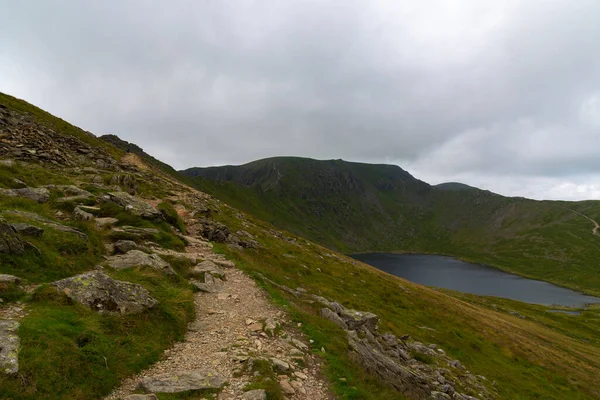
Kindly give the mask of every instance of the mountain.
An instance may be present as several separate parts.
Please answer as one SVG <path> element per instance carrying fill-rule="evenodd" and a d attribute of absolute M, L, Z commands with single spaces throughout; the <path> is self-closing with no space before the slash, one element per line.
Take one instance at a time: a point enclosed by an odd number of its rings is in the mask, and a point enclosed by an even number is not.
<path fill-rule="evenodd" d="M 279 157 L 256 161 L 245 165 L 187 169 L 181 172 L 194 180 L 198 187 L 230 204 L 273 224 L 339 251 L 350 253 L 387 251 L 443 254 L 493 266 L 522 275 L 549 281 L 593 294 L 600 294 L 600 256 L 599 237 L 592 234 L 593 224 L 581 214 L 597 220 L 600 215 L 600 201 L 576 202 L 537 201 L 523 198 L 506 197 L 458 183 L 450 183 L 432 186 L 415 178 L 397 166 L 356 163 L 339 160 L 322 161 L 302 158 Z"/>
<path fill-rule="evenodd" d="M 379 400 L 470 399 L 592 399 L 600 397 L 600 309 L 592 307 L 580 310 L 581 316 L 551 313 L 543 306 L 431 289 L 394 277 L 246 213 L 188 185 L 164 166 L 112 139 L 118 147 L 14 97 L 0 93 L 0 398 L 13 400 L 126 398 L 136 390 L 158 393 L 158 398 L 257 398 L 309 400 L 350 399 Z M 439 208 L 436 190 L 396 167 L 347 164 L 328 161 L 325 175 L 320 161 L 312 163 L 314 171 L 296 174 L 295 180 L 316 179 L 305 207 L 318 209 L 326 219 L 336 210 L 345 225 L 356 209 L 383 214 L 391 212 L 384 200 L 403 205 L 400 215 L 420 221 Z M 482 204 L 517 201 L 483 192 L 464 197 L 454 192 L 443 203 L 452 210 L 477 201 Z M 288 172 L 277 164 L 276 171 L 259 182 L 266 194 L 278 189 Z M 441 219 L 446 225 L 458 220 L 461 227 L 474 225 L 460 212 Z M 596 202 L 577 203 L 578 211 L 591 216 Z M 582 230 L 591 235 L 591 222 L 575 213 L 574 226 L 582 219 Z M 333 199 L 329 207 L 317 204 L 323 190 Z M 350 204 L 346 216 L 337 210 L 341 198 Z M 242 190 L 238 184 L 226 181 L 225 185 Z M 411 208 L 423 215 L 410 215 Z M 165 388 L 182 392 L 164 393 Z"/>
<path fill-rule="evenodd" d="M 481 190 L 481 189 L 461 183 L 457 182 L 445 182 L 447 183 L 443 183 L 435 185 L 435 188 L 441 190 L 455 191 L 474 190 Z"/>

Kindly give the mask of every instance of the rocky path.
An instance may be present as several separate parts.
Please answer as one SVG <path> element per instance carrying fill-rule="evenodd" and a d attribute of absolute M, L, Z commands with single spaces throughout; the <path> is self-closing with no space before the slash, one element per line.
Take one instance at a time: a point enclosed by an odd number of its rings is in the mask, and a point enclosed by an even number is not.
<path fill-rule="evenodd" d="M 592 231 L 593 235 L 597 235 L 599 234 L 598 232 L 600 229 L 600 224 L 593 219 L 586 215 L 580 212 L 570 209 L 569 210 L 587 219 L 594 224 L 594 227 Z"/>
<path fill-rule="evenodd" d="M 195 302 L 197 319 L 190 325 L 184 341 L 176 344 L 165 352 L 162 360 L 143 372 L 123 382 L 121 387 L 108 396 L 106 400 L 123 399 L 145 386 L 145 392 L 151 392 L 153 382 L 164 381 L 166 377 L 175 377 L 193 371 L 206 378 L 218 377 L 221 382 L 228 382 L 215 398 L 223 400 L 246 399 L 259 400 L 267 398 L 263 390 L 244 392 L 244 387 L 260 378 L 266 364 L 271 372 L 271 377 L 261 377 L 274 380 L 288 399 L 306 400 L 329 399 L 333 398 L 320 371 L 320 360 L 310 352 L 308 340 L 297 333 L 286 315 L 270 303 L 267 295 L 252 279 L 221 256 L 213 253 L 200 241 L 195 241 L 186 250 L 187 254 L 197 259 L 211 260 L 224 268 L 225 277 L 214 293 L 199 292 L 195 296 Z M 196 233 L 191 221 L 186 221 L 192 237 Z M 262 373 L 256 366 L 260 364 L 264 368 Z"/>

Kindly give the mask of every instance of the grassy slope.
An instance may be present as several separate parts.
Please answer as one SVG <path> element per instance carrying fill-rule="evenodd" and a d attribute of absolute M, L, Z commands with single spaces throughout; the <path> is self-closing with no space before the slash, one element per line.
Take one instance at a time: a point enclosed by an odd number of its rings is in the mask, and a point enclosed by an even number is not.
<path fill-rule="evenodd" d="M 600 295 L 600 237 L 592 235 L 592 223 L 567 208 L 576 209 L 600 220 L 600 202 L 595 201 L 575 203 L 544 201 L 505 197 L 477 189 L 456 191 L 437 189 L 413 178 L 399 168 L 337 161 L 320 161 L 292 158 L 280 158 L 259 161 L 240 167 L 219 167 L 187 170 L 187 175 L 201 174 L 194 178 L 198 187 L 237 207 L 277 226 L 343 252 L 388 251 L 433 253 L 450 255 L 581 290 L 591 294 Z"/>
<path fill-rule="evenodd" d="M 59 118 L 54 116 L 47 112 L 25 101 L 0 92 L 0 104 L 16 111 L 28 113 L 34 116 L 39 123 L 46 125 L 60 134 L 74 136 L 89 145 L 102 148 L 107 151 L 110 155 L 117 159 L 121 156 L 123 152 L 115 147 L 98 139 L 97 137 Z"/>
<path fill-rule="evenodd" d="M 88 235 L 89 240 L 85 241 L 72 234 L 65 233 L 46 227 L 42 237 L 26 237 L 40 252 L 29 246 L 23 255 L 0 254 L 0 273 L 14 274 L 22 278 L 25 284 L 42 284 L 31 294 L 10 285 L 0 285 L 0 296 L 6 305 L 18 301 L 25 302 L 28 314 L 21 322 L 19 333 L 22 348 L 19 355 L 20 371 L 17 377 L 10 377 L 0 373 L 0 399 L 83 399 L 98 398 L 107 394 L 124 378 L 138 372 L 159 359 L 165 349 L 184 336 L 188 323 L 194 318 L 193 289 L 184 279 L 169 278 L 148 269 L 135 269 L 124 271 L 104 270 L 114 278 L 142 284 L 160 303 L 149 312 L 130 316 L 103 315 L 76 304 L 49 286 L 51 282 L 93 269 L 102 259 L 104 243 L 113 240 L 108 229 L 96 229 L 93 223 L 56 220 L 56 210 L 68 214 L 73 210 L 74 203 L 61 203 L 57 201 L 61 194 L 53 192 L 49 203 L 39 204 L 29 200 L 0 196 L 0 213 L 7 210 L 17 210 L 36 213 L 55 222 L 78 228 Z M 15 186 L 14 177 L 33 187 L 49 184 L 72 184 L 83 178 L 78 171 L 51 166 L 19 163 L 11 167 L 0 165 L 0 188 L 11 188 Z M 32 114 L 38 122 L 66 135 L 72 135 L 93 146 L 103 147 L 117 159 L 124 152 L 25 102 L 0 93 L 0 104 L 15 110 Z M 166 222 L 154 223 L 130 215 L 119 208 L 104 203 L 100 214 L 120 218 L 119 224 L 158 228 L 159 232 L 152 240 L 169 248 L 182 248 L 183 242 L 173 234 Z M 149 179 L 139 183 L 146 196 L 162 195 L 165 189 Z M 12 222 L 24 222 L 41 226 L 38 221 L 22 216 L 3 213 L 3 217 Z M 171 260 L 174 268 L 182 275 L 190 267 Z M 99 195 L 103 191 L 92 187 L 87 188 Z"/>
<path fill-rule="evenodd" d="M 438 343 L 451 355 L 463 361 L 474 374 L 484 374 L 494 384 L 502 399 L 581 399 L 594 398 L 600 395 L 600 385 L 595 378 L 600 371 L 600 338 L 597 333 L 600 322 L 600 309 L 585 310 L 582 318 L 548 313 L 545 307 L 529 305 L 508 300 L 463 295 L 451 292 L 443 293 L 396 278 L 299 238 L 293 243 L 273 235 L 269 224 L 250 218 L 240 221 L 236 210 L 222 206 L 218 215 L 219 219 L 235 229 L 244 229 L 255 236 L 264 248 L 237 253 L 224 246 L 218 249 L 236 260 L 241 267 L 254 276 L 260 273 L 277 282 L 292 287 L 302 287 L 310 291 L 341 302 L 348 307 L 376 312 L 382 319 L 381 328 L 399 335 L 407 333 L 427 343 Z M 304 331 L 315 340 L 313 347 L 316 353 L 323 345 L 327 350 L 327 373 L 343 398 L 368 399 L 395 399 L 397 394 L 381 392 L 346 359 L 343 335 L 332 325 L 315 316 L 319 308 L 293 298 L 287 298 L 282 304 L 286 305 L 297 322 L 302 322 Z M 510 314 L 514 311 L 527 315 L 526 320 Z M 273 293 L 281 298 L 278 289 L 265 285 Z"/>

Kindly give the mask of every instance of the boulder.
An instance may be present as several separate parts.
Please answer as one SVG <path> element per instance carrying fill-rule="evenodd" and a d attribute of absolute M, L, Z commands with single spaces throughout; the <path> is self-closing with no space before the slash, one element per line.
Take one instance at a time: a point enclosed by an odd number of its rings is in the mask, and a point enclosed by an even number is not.
<path fill-rule="evenodd" d="M 344 308 L 341 313 L 339 313 L 340 318 L 345 322 L 349 330 L 355 330 L 362 326 L 364 326 L 370 331 L 374 333 L 376 331 L 379 321 L 379 317 L 373 313 L 367 312 L 363 312 L 355 310 L 349 309 Z"/>
<path fill-rule="evenodd" d="M 131 314 L 137 314 L 153 307 L 158 303 L 143 286 L 128 282 L 115 280 L 101 272 L 95 271 L 53 282 L 53 285 L 59 290 L 63 292 L 70 298 L 96 311 L 102 312 L 119 313 L 124 315 Z"/>
<path fill-rule="evenodd" d="M 120 253 L 124 254 L 132 250 L 140 250 L 140 251 L 145 248 L 144 247 L 139 245 L 135 242 L 131 240 L 119 240 L 113 244 L 116 250 Z"/>
<path fill-rule="evenodd" d="M 92 214 L 95 215 L 101 212 L 101 208 L 99 207 L 92 206 L 88 206 L 80 204 L 78 207 L 82 210 L 84 211 Z"/>
<path fill-rule="evenodd" d="M 36 226 L 25 223 L 12 223 L 10 224 L 16 232 L 22 235 L 33 236 L 38 237 L 42 235 L 44 231 L 44 229 Z"/>
<path fill-rule="evenodd" d="M 17 210 L 7 210 L 3 213 L 14 215 L 17 215 L 23 217 L 34 220 L 47 227 L 66 233 L 74 234 L 78 236 L 83 240 L 87 240 L 88 238 L 86 234 L 78 229 L 63 225 L 41 216 L 35 213 Z"/>
<path fill-rule="evenodd" d="M 96 227 L 101 228 L 105 227 L 106 226 L 111 226 L 115 224 L 119 221 L 117 218 L 109 217 L 105 217 L 101 218 L 96 218 L 95 221 Z"/>
<path fill-rule="evenodd" d="M 321 316 L 335 323 L 340 327 L 345 330 L 348 330 L 348 326 L 340 316 L 329 308 L 322 308 L 321 311 Z"/>
<path fill-rule="evenodd" d="M 5 274 L 0 274 L 0 284 L 3 283 L 14 284 L 18 284 L 22 281 L 21 280 L 20 278 L 13 275 Z"/>
<path fill-rule="evenodd" d="M 0 253 L 17 254 L 22 254 L 24 251 L 24 245 L 14 228 L 10 225 L 3 219 L 0 219 Z"/>
<path fill-rule="evenodd" d="M 263 389 L 257 389 L 255 390 L 251 390 L 244 393 L 242 397 L 245 400 L 267 400 L 267 395 L 265 390 Z"/>
<path fill-rule="evenodd" d="M 153 228 L 142 228 L 130 226 L 122 226 L 117 228 L 113 228 L 113 231 L 117 233 L 122 233 L 142 239 L 150 239 L 154 238 L 154 235 L 158 234 L 160 230 Z"/>
<path fill-rule="evenodd" d="M 166 373 L 150 377 L 143 378 L 139 385 L 139 389 L 146 392 L 163 393 L 177 393 L 196 390 L 214 390 L 219 389 L 224 385 L 225 380 L 217 374 L 213 372 L 206 372 L 198 370 L 183 371 L 175 374 Z"/>
<path fill-rule="evenodd" d="M 159 398 L 154 394 L 133 394 L 125 397 L 124 400 L 159 400 Z"/>
<path fill-rule="evenodd" d="M 225 272 L 218 266 L 213 262 L 209 260 L 206 260 L 194 266 L 191 272 L 197 274 L 204 274 L 208 273 L 218 278 L 224 278 Z"/>
<path fill-rule="evenodd" d="M 20 344 L 19 336 L 17 335 L 20 324 L 16 321 L 12 320 L 0 320 L 0 371 L 1 371 L 7 374 L 16 374 L 19 370 L 18 359 L 18 355 Z"/>
<path fill-rule="evenodd" d="M 204 219 L 200 219 L 200 234 L 205 238 L 211 241 L 217 242 L 221 243 L 226 242 L 231 233 L 229 229 L 226 225 L 210 220 Z"/>
<path fill-rule="evenodd" d="M 93 219 L 94 218 L 93 214 L 87 212 L 83 210 L 79 207 L 75 207 L 75 208 L 72 215 L 74 220 L 83 221 L 89 221 Z"/>
<path fill-rule="evenodd" d="M 271 358 L 271 362 L 272 362 L 276 370 L 284 373 L 290 369 L 290 365 L 286 362 L 277 358 Z"/>
<path fill-rule="evenodd" d="M 107 261 L 109 266 L 115 269 L 122 269 L 140 266 L 147 266 L 170 275 L 175 275 L 176 273 L 169 264 L 157 255 L 155 254 L 148 254 L 138 250 L 131 250 L 124 254 L 108 257 Z"/>
<path fill-rule="evenodd" d="M 351 357 L 369 373 L 377 377 L 393 387 L 408 398 L 427 399 L 434 388 L 425 376 L 421 375 L 407 366 L 402 365 L 372 346 L 368 339 L 361 339 L 355 331 L 348 331 L 348 340 Z"/>
<path fill-rule="evenodd" d="M 24 187 L 26 188 L 14 189 L 0 189 L 0 195 L 4 195 L 12 197 L 20 197 L 29 199 L 35 201 L 39 203 L 47 203 L 50 199 L 50 192 L 45 188 L 36 188 Z"/>
<path fill-rule="evenodd" d="M 109 200 L 122 207 L 132 214 L 144 218 L 154 220 L 163 218 L 162 213 L 157 209 L 139 198 L 124 192 L 110 192 L 108 195 Z"/>
<path fill-rule="evenodd" d="M 204 283 L 196 280 L 191 281 L 200 291 L 208 293 L 217 293 L 223 290 L 223 282 L 221 279 L 213 277 L 211 274 L 208 273 L 204 275 Z"/>

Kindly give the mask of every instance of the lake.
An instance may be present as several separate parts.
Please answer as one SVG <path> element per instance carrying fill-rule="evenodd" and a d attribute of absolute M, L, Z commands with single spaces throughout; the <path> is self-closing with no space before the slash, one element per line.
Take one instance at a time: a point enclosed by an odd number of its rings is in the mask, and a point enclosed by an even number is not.
<path fill-rule="evenodd" d="M 431 255 L 419 255 L 373 253 L 355 255 L 351 257 L 394 275 L 422 285 L 444 288 L 478 295 L 502 297 L 529 303 L 545 305 L 551 305 L 555 304 L 571 307 L 582 307 L 587 304 L 594 303 L 600 303 L 600 298 L 585 295 L 581 293 L 545 282 L 522 277 L 489 267 L 465 262 L 450 257 Z"/>

